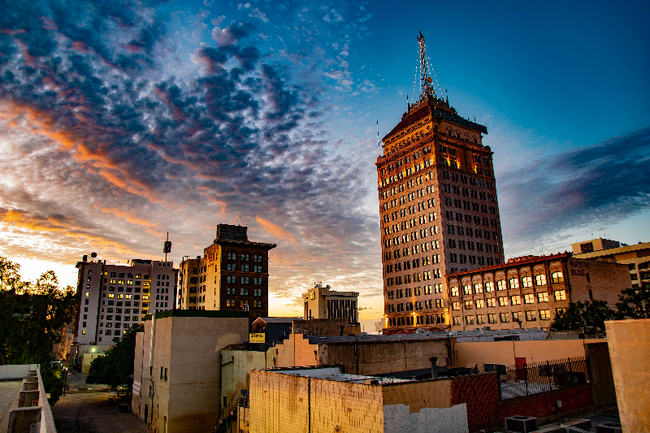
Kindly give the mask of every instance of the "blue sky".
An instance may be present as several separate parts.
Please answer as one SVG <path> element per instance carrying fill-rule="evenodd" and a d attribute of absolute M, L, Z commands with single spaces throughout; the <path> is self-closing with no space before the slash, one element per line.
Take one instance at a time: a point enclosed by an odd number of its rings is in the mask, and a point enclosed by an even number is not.
<path fill-rule="evenodd" d="M 166 231 L 174 242 L 172 260 L 198 255 L 213 239 L 217 223 L 236 223 L 240 215 L 253 240 L 278 243 L 271 255 L 271 314 L 299 314 L 298 296 L 318 280 L 336 289 L 361 291 L 362 317 L 370 324 L 382 315 L 381 269 L 375 163 L 377 155 L 377 120 L 383 136 L 398 122 L 414 89 L 418 29 L 423 32 L 439 86 L 462 117 L 474 118 L 489 128 L 484 143 L 493 148 L 506 257 L 568 250 L 572 242 L 603 236 L 629 243 L 650 240 L 650 31 L 648 2 L 399 2 L 296 2 L 144 1 L 134 2 L 38 0 L 10 2 L 0 24 L 0 253 L 21 263 L 28 279 L 53 268 L 65 283 L 75 284 L 74 262 L 92 250 L 108 261 L 159 257 Z"/>

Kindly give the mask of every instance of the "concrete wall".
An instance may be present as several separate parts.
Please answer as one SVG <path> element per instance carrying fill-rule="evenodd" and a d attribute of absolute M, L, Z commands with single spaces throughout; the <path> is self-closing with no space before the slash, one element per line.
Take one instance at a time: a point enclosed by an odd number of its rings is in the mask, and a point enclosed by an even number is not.
<path fill-rule="evenodd" d="M 81 372 L 84 374 L 88 374 L 90 369 L 90 366 L 93 360 L 99 357 L 104 356 L 104 353 L 94 353 L 88 352 L 83 354 L 82 359 L 82 368 Z"/>
<path fill-rule="evenodd" d="M 221 359 L 221 350 L 229 345 L 247 341 L 249 322 L 247 318 L 173 317 L 172 341 L 169 380 L 168 432 L 209 431 L 218 419 L 220 411 Z"/>
<path fill-rule="evenodd" d="M 271 348 L 268 352 L 264 352 L 241 350 L 221 350 L 221 400 L 222 406 L 225 398 L 228 404 L 237 390 L 246 389 L 250 389 L 250 371 L 253 369 L 264 369 L 273 367 L 273 349 Z"/>
<path fill-rule="evenodd" d="M 468 423 L 466 405 L 462 404 L 455 405 L 451 404 L 451 379 L 443 379 L 443 380 L 400 383 L 382 386 L 383 400 L 384 432 L 389 433 L 407 432 L 428 433 L 463 433 L 468 432 Z"/>
<path fill-rule="evenodd" d="M 611 405 L 616 403 L 616 395 L 607 340 L 596 343 L 591 343 L 586 345 L 587 356 L 589 364 L 589 369 L 593 390 L 595 403 L 599 406 Z"/>
<path fill-rule="evenodd" d="M 448 353 L 444 340 L 420 340 L 380 342 L 365 342 L 360 339 L 353 343 L 329 343 L 320 345 L 319 356 L 321 365 L 334 364 L 343 364 L 345 373 L 369 375 L 386 373 L 409 370 L 431 368 L 429 357 L 438 357 L 438 366 L 445 366 Z"/>
<path fill-rule="evenodd" d="M 650 390 L 650 328 L 650 319 L 638 319 L 634 320 L 605 321 L 608 340 L 609 351 L 621 423 L 624 432 L 635 432 L 650 431 Z"/>
<path fill-rule="evenodd" d="M 506 341 L 453 343 L 453 348 L 455 361 L 453 367 L 464 367 L 469 364 L 476 363 L 479 372 L 483 372 L 483 364 L 501 364 L 509 366 L 515 365 L 515 357 L 525 357 L 527 363 L 532 363 L 585 356 L 584 343 L 596 342 L 600 340 L 541 340 L 539 341 Z"/>

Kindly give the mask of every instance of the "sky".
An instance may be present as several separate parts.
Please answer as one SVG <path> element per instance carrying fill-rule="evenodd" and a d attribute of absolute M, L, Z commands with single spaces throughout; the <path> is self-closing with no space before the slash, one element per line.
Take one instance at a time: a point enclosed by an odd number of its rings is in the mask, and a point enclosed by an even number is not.
<path fill-rule="evenodd" d="M 153 1 L 14 0 L 3 4 L 0 22 L 0 254 L 20 264 L 23 278 L 32 279 L 52 268 L 63 284 L 76 285 L 75 263 L 91 252 L 114 264 L 136 258 L 162 259 L 162 244 L 168 231 L 174 247 L 170 258 L 178 265 L 184 256 L 198 256 L 213 242 L 217 223 L 248 225 L 249 240 L 278 244 L 270 254 L 270 315 L 301 315 L 300 295 L 319 281 L 335 289 L 360 291 L 361 322 L 368 331 L 383 315 L 379 213 L 375 162 L 381 151 L 378 140 L 397 124 L 416 90 L 417 34 L 423 32 L 438 90 L 460 114 L 488 127 L 484 141 L 493 151 L 506 257 L 569 250 L 571 243 L 603 236 L 629 244 L 650 241 L 650 5 L 647 1 L 534 2 L 348 1 Z"/>

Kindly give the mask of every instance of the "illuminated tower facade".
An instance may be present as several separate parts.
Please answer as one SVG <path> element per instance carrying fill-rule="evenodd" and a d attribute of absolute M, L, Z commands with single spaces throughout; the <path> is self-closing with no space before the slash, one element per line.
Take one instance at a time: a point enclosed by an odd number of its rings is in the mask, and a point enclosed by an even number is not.
<path fill-rule="evenodd" d="M 424 38 L 420 32 L 418 39 L 420 54 L 418 70 L 420 97 L 408 107 L 401 120 L 382 140 L 383 154 L 376 160 L 381 224 L 385 325 L 387 332 L 401 332 L 412 328 L 445 329 L 449 326 L 448 301 L 449 297 L 445 274 L 500 264 L 504 261 L 501 228 L 491 149 L 481 143 L 483 135 L 488 133 L 486 127 L 463 118 L 434 89 Z"/>

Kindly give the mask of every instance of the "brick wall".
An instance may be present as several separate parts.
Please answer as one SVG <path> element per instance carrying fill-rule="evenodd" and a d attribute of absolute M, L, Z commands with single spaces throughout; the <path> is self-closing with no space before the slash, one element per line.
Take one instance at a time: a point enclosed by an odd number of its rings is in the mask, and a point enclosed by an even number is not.
<path fill-rule="evenodd" d="M 516 415 L 522 415 L 534 417 L 544 417 L 556 415 L 553 409 L 559 399 L 562 403 L 561 413 L 589 407 L 594 405 L 593 395 L 591 385 L 580 386 L 541 394 L 502 401 L 499 400 L 499 387 L 495 373 L 484 374 L 460 377 L 453 379 L 451 386 L 451 405 L 466 403 L 469 428 L 470 432 L 504 424 L 504 418 Z"/>
<path fill-rule="evenodd" d="M 469 431 L 474 431 L 485 428 L 489 425 L 493 426 L 496 425 L 497 409 L 499 401 L 499 387 L 495 373 L 483 374 L 459 377 L 452 380 L 451 389 L 451 401 L 452 405 L 466 403 Z"/>

